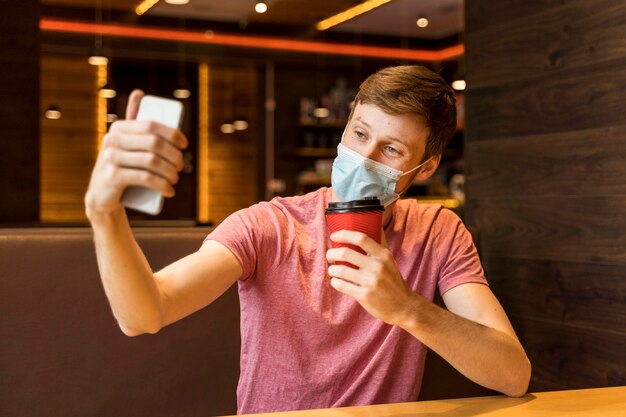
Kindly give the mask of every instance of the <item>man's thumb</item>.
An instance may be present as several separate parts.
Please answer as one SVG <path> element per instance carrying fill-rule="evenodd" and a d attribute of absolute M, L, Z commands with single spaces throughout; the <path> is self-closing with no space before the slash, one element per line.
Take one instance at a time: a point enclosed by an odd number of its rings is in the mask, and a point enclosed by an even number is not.
<path fill-rule="evenodd" d="M 136 117 L 138 112 L 139 106 L 141 100 L 145 94 L 142 90 L 136 89 L 130 94 L 126 109 L 126 120 L 134 120 Z"/>

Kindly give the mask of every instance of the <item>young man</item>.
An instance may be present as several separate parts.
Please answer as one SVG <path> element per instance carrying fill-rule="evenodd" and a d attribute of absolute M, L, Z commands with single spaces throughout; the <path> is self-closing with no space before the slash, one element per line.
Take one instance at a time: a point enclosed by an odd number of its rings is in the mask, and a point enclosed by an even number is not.
<path fill-rule="evenodd" d="M 181 150 L 188 143 L 181 133 L 159 124 L 133 121 L 142 93 L 132 93 L 125 121 L 116 122 L 107 134 L 86 195 L 86 209 L 93 228 L 101 276 L 114 313 L 123 332 L 129 336 L 154 332 L 210 304 L 237 281 L 241 302 L 242 364 L 238 393 L 238 413 L 248 413 L 409 401 L 416 400 L 420 388 L 427 345 L 476 383 L 512 396 L 524 395 L 530 378 L 530 364 L 503 310 L 488 287 L 471 237 L 457 216 L 439 206 L 418 204 L 413 200 L 398 200 L 415 178 L 426 180 L 436 170 L 443 150 L 455 127 L 454 93 L 439 76 L 420 66 L 388 67 L 369 77 L 361 86 L 332 171 L 332 186 L 303 196 L 273 199 L 232 214 L 209 235 L 199 250 L 154 274 L 133 237 L 119 197 L 128 185 L 145 185 L 171 197 L 182 165 Z M 329 202 L 361 198 L 373 193 L 385 203 L 383 243 L 379 244 L 359 232 L 343 231 L 328 236 L 323 213 Z M 344 248 L 330 249 L 330 239 L 360 246 L 367 254 Z M 431 303 L 437 287 L 441 292 L 447 311 Z M 349 262 L 359 269 L 338 265 L 337 261 Z"/>

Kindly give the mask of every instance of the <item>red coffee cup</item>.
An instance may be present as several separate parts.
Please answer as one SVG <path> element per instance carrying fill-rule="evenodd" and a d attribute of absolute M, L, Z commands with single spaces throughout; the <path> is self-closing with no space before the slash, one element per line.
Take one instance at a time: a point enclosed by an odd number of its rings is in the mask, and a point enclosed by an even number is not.
<path fill-rule="evenodd" d="M 378 243 L 381 243 L 382 221 L 382 217 L 384 208 L 377 197 L 367 197 L 361 200 L 356 200 L 345 202 L 331 202 L 325 212 L 327 224 L 330 234 L 340 230 L 348 230 L 361 232 L 367 235 Z M 331 247 L 335 248 L 342 247 L 347 247 L 359 252 L 365 254 L 364 250 L 355 245 L 337 242 L 331 240 Z M 340 265 L 346 265 L 356 269 L 358 267 L 346 262 L 336 262 Z"/>

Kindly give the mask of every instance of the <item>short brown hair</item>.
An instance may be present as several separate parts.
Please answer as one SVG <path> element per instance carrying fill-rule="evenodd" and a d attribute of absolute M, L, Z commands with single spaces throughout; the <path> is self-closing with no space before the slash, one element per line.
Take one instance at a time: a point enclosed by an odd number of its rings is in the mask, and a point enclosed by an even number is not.
<path fill-rule="evenodd" d="M 410 65 L 383 68 L 371 75 L 360 85 L 359 90 L 355 98 L 355 104 L 363 103 L 375 105 L 385 112 L 392 115 L 413 114 L 423 117 L 430 131 L 427 141 L 425 159 L 435 155 L 441 154 L 455 132 L 456 126 L 456 116 L 455 95 L 453 91 L 439 75 L 424 66 Z"/>

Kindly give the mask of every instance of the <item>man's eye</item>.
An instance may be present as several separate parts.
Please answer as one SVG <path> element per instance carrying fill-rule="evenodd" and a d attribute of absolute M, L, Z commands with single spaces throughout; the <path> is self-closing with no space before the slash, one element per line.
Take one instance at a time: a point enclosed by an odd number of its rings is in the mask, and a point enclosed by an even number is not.
<path fill-rule="evenodd" d="M 384 150 L 385 149 L 388 153 L 394 154 L 394 155 L 398 153 L 398 151 L 394 148 L 390 146 L 385 146 Z"/>

